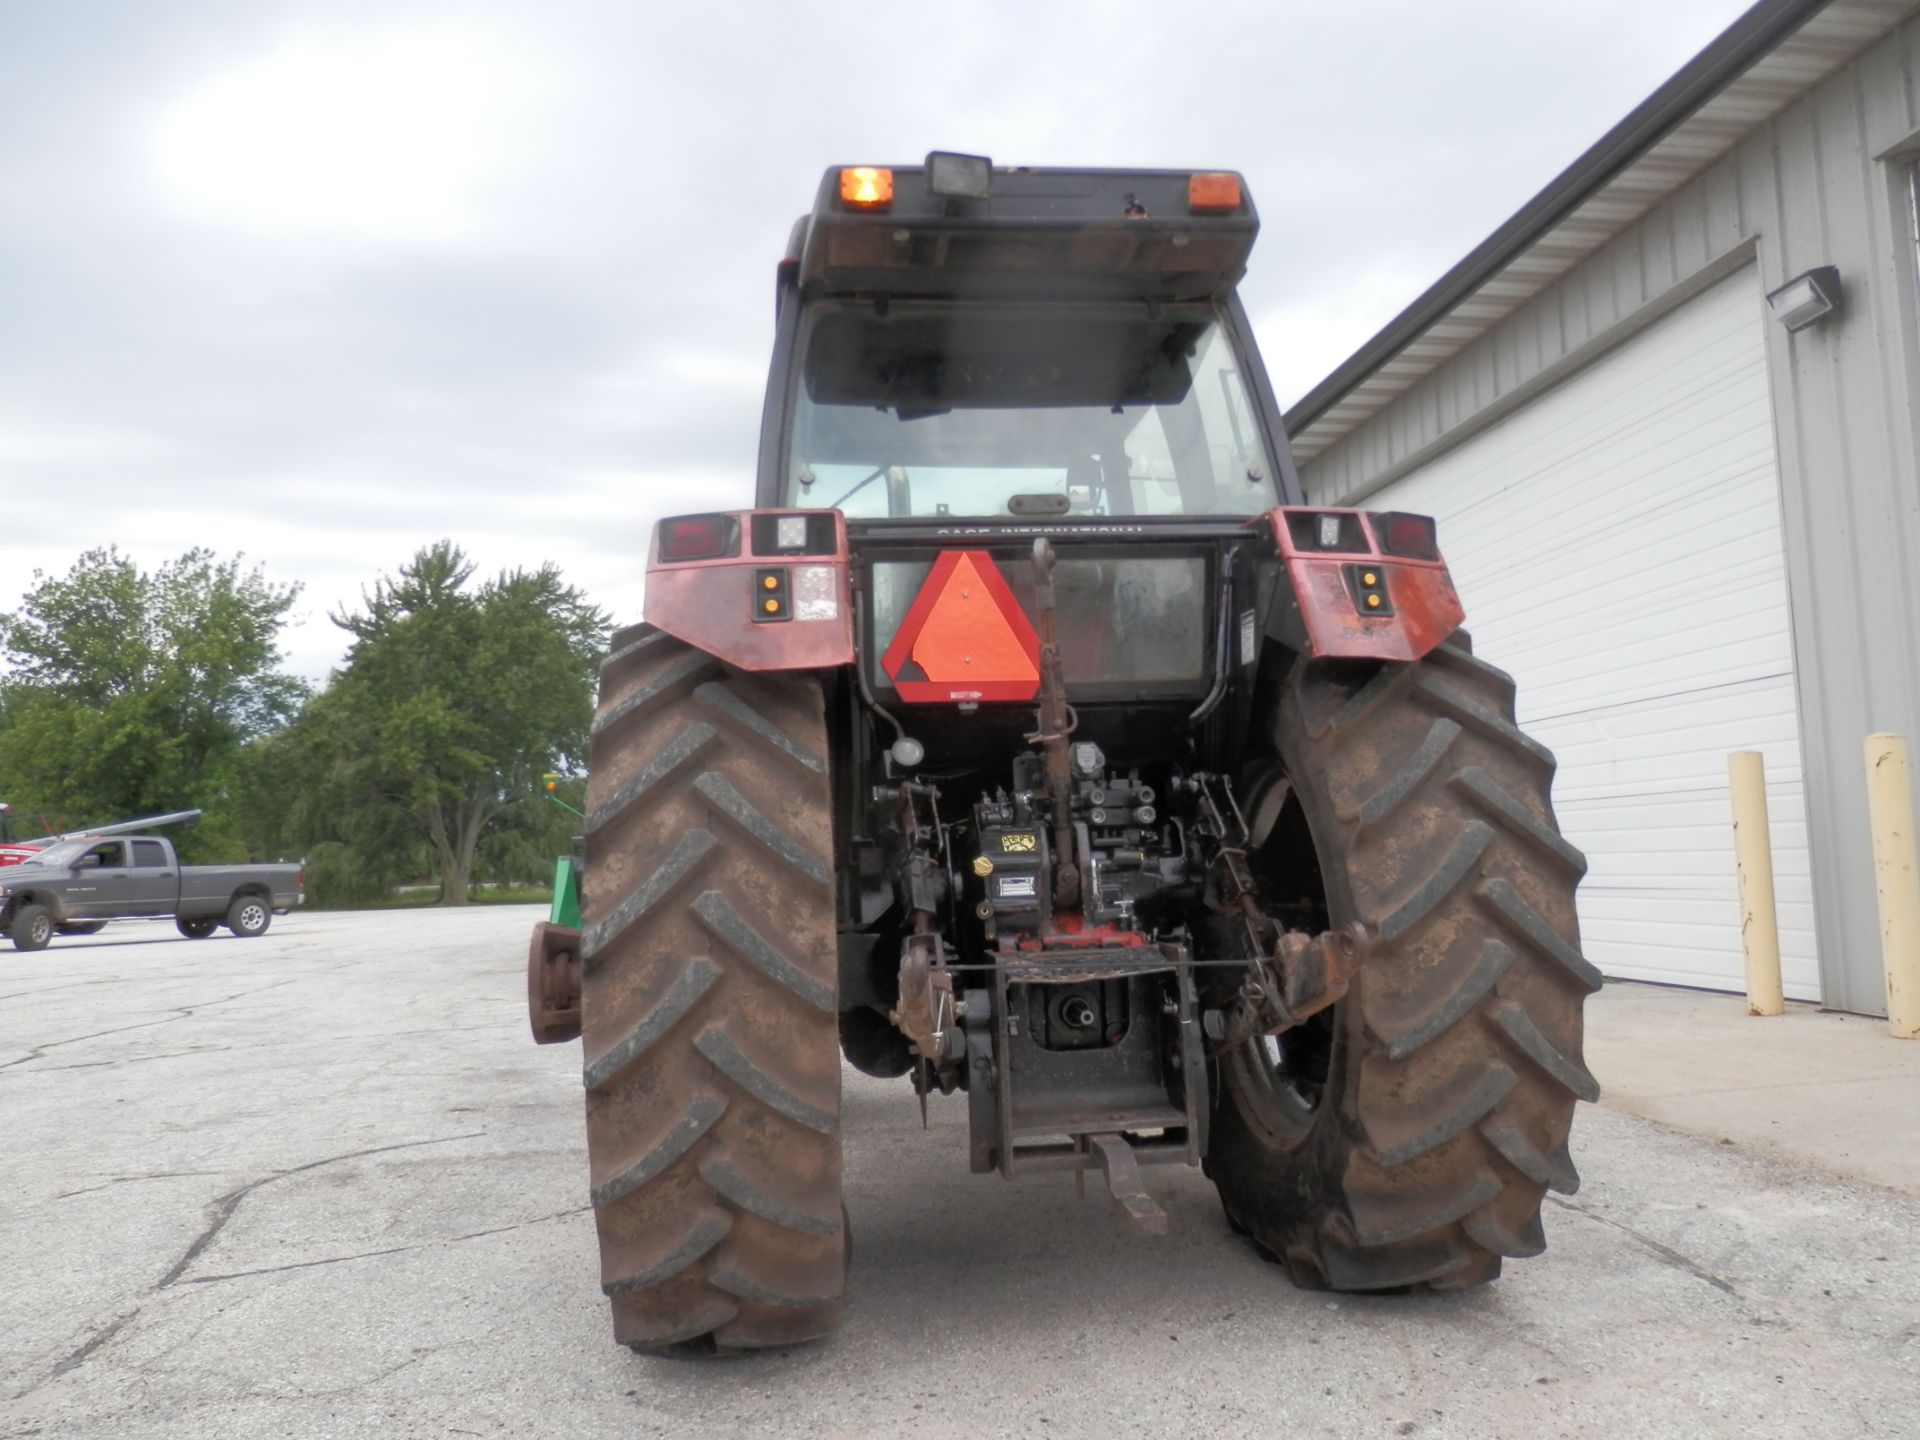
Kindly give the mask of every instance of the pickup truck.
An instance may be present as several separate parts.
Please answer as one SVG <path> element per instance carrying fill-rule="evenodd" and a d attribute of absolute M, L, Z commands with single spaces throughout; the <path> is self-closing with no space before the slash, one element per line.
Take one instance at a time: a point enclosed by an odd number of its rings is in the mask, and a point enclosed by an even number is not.
<path fill-rule="evenodd" d="M 302 867 L 291 864 L 181 866 L 169 841 L 156 836 L 66 839 L 41 849 L 25 862 L 0 870 L 0 926 L 20 951 L 45 949 L 55 934 L 90 934 L 109 921 L 172 917 L 182 936 L 204 940 L 223 924 L 237 937 L 249 938 L 266 932 L 273 914 L 287 912 L 304 900 Z"/>

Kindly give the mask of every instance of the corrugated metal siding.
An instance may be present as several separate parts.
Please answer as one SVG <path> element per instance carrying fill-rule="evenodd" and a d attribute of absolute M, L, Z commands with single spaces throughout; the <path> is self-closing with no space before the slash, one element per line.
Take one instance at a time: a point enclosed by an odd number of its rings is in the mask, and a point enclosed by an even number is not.
<path fill-rule="evenodd" d="M 1747 132 L 1773 116 L 1915 12 L 1920 0 L 1828 0 L 1811 18 L 1609 180 L 1584 195 L 1569 213 L 1413 339 L 1361 376 L 1294 434 L 1294 453 L 1302 465 L 1319 457 L 1573 268 L 1732 148 Z M 1496 388 L 1504 383 L 1497 363 L 1490 378 Z"/>
<path fill-rule="evenodd" d="M 1861 737 L 1884 728 L 1920 741 L 1920 482 L 1916 472 L 1914 256 L 1900 200 L 1901 167 L 1878 158 L 1920 133 L 1920 21 L 1909 21 L 1751 134 L 1734 151 L 1308 466 L 1302 474 L 1310 497 L 1323 504 L 1354 497 L 1435 454 L 1476 415 L 1615 327 L 1627 326 L 1704 268 L 1745 244 L 1755 245 L 1763 289 L 1823 263 L 1839 266 L 1847 292 L 1846 313 L 1792 338 L 1770 321 L 1765 330 L 1776 417 L 1824 994 L 1832 1007 L 1884 1011 L 1860 757 Z"/>
<path fill-rule="evenodd" d="M 1757 278 L 1748 265 L 1505 421 L 1379 492 L 1378 504 L 1437 515 L 1447 558 L 1471 618 L 1477 652 L 1515 674 L 1521 724 L 1559 757 L 1552 798 L 1563 833 L 1586 852 L 1590 868 L 1578 894 L 1584 951 L 1609 976 L 1732 989 L 1743 983 L 1726 761 L 1729 749 L 1762 748 L 1767 760 L 1784 982 L 1793 999 L 1820 999 L 1776 463 Z M 1715 537 L 1711 561 L 1700 559 L 1699 535 Z"/>

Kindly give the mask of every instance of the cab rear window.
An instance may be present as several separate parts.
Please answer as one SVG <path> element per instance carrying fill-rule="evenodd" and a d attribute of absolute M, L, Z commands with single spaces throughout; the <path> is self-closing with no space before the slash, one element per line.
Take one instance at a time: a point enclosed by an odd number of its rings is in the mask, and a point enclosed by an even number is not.
<path fill-rule="evenodd" d="M 871 306 L 822 304 L 806 320 L 787 444 L 787 505 L 837 509 L 857 518 L 990 517 L 1025 514 L 1241 516 L 1278 504 L 1272 469 L 1229 334 L 1208 312 L 1150 317 L 1143 310 L 1061 306 L 894 305 L 881 315 Z"/>
<path fill-rule="evenodd" d="M 1198 556 L 1131 559 L 1060 559 L 1055 572 L 1057 628 L 1065 677 L 1069 685 L 1109 682 L 1201 682 L 1207 673 L 1205 561 Z M 885 652 L 931 569 L 931 560 L 881 562 L 873 566 L 873 657 Z M 1037 614 L 1034 581 L 1028 564 L 1001 562 L 999 567 L 1019 605 L 1031 619 Z"/>

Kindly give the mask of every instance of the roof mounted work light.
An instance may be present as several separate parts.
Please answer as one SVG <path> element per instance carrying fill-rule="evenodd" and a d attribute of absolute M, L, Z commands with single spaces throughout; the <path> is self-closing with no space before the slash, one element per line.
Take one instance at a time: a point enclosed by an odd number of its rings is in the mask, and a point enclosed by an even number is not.
<path fill-rule="evenodd" d="M 946 152 L 931 152 L 926 156 L 925 169 L 927 189 L 930 194 L 947 198 L 988 199 L 991 194 L 992 164 L 988 157 Z"/>

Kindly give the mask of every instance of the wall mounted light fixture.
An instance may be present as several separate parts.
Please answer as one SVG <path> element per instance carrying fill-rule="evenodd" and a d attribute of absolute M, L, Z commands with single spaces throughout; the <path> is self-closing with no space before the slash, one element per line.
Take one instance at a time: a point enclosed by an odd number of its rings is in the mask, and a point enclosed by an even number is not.
<path fill-rule="evenodd" d="M 1797 332 L 1821 320 L 1836 309 L 1842 296 L 1838 267 L 1826 266 L 1803 272 L 1765 296 L 1772 315 L 1790 332 Z"/>

